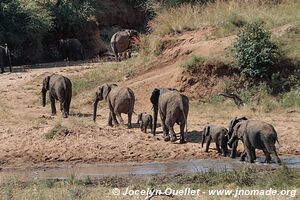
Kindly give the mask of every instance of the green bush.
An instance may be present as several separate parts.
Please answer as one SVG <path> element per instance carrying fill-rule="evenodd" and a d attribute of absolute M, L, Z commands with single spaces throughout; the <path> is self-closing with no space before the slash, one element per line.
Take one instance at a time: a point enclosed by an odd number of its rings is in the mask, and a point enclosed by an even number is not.
<path fill-rule="evenodd" d="M 233 55 L 237 62 L 238 66 L 240 69 L 242 74 L 252 77 L 267 77 L 270 69 L 279 58 L 279 51 L 278 47 L 271 39 L 270 32 L 265 30 L 261 23 L 254 22 L 256 23 L 247 24 L 243 30 L 238 34 L 238 39 L 233 43 L 232 51 Z"/>
<path fill-rule="evenodd" d="M 196 71 L 200 65 L 204 63 L 206 59 L 200 56 L 192 55 L 191 57 L 186 60 L 182 63 L 181 64 L 180 66 L 186 69 L 187 71 L 192 72 Z"/>
<path fill-rule="evenodd" d="M 42 43 L 42 39 L 45 34 L 52 28 L 53 24 L 52 18 L 49 12 L 45 9 L 39 4 L 35 1 L 27 0 L 29 1 L 19 0 L 2 0 L 0 4 L 0 44 L 7 43 L 14 54 L 14 59 L 25 61 L 31 61 L 36 60 L 40 57 L 43 52 Z"/>

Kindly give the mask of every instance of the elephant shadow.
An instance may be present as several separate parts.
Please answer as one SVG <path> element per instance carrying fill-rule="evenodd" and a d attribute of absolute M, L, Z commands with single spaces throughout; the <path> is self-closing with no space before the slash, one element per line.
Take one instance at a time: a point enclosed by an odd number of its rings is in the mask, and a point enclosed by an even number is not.
<path fill-rule="evenodd" d="M 94 114 L 87 113 L 76 112 L 74 113 L 70 113 L 70 116 L 81 118 L 84 118 L 91 117 L 92 119 L 93 115 Z M 100 117 L 102 115 L 97 115 L 97 117 Z"/>
<path fill-rule="evenodd" d="M 186 142 L 193 143 L 198 143 L 200 144 L 202 140 L 202 132 L 204 131 L 200 131 L 192 130 L 193 131 L 189 131 L 186 135 Z"/>
<path fill-rule="evenodd" d="M 140 128 L 140 126 L 141 124 L 136 123 L 132 123 L 132 128 Z M 161 127 L 161 124 L 159 123 L 157 123 L 157 128 Z M 156 133 L 164 133 L 161 131 L 156 131 Z M 148 130 L 150 130 L 149 126 L 147 129 Z"/>

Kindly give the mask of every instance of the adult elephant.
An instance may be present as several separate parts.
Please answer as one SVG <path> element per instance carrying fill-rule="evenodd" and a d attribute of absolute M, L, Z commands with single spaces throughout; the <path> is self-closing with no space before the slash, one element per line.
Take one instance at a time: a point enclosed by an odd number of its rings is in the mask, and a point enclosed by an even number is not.
<path fill-rule="evenodd" d="M 52 74 L 54 75 L 48 76 L 43 80 L 43 85 L 41 93 L 42 95 L 42 103 L 44 108 L 46 104 L 46 94 L 49 89 L 49 99 L 50 97 L 52 115 L 56 115 L 55 99 L 56 101 L 57 99 L 60 103 L 60 109 L 62 112 L 64 118 L 67 118 L 69 114 L 70 105 L 72 96 L 72 84 L 70 80 L 66 77 L 56 74 Z"/>
<path fill-rule="evenodd" d="M 151 132 L 155 135 L 157 123 L 157 116 L 159 111 L 162 123 L 164 139 L 166 141 L 171 141 L 173 142 L 177 140 L 176 133 L 175 135 L 174 127 L 175 123 L 180 124 L 180 144 L 185 142 L 185 131 L 187 131 L 187 120 L 189 108 L 189 101 L 188 97 L 184 95 L 179 93 L 176 89 L 168 88 L 161 88 L 159 89 L 155 88 L 152 93 L 150 100 L 153 105 L 154 119 L 153 127 Z M 172 134 L 170 139 L 169 131 Z M 186 128 L 184 132 L 185 126 Z"/>
<path fill-rule="evenodd" d="M 9 66 L 10 73 L 11 71 L 12 73 L 11 62 L 11 53 L 6 43 L 4 46 L 0 46 L 0 61 L 1 73 L 4 73 L 4 69 L 5 65 Z"/>
<path fill-rule="evenodd" d="M 254 120 L 244 120 L 239 122 L 235 125 L 233 129 L 233 133 L 230 140 L 228 141 L 228 145 L 231 146 L 233 142 L 239 139 L 243 141 L 244 147 L 244 151 L 241 157 L 241 159 L 243 162 L 246 155 L 249 162 L 253 163 L 256 158 L 255 149 L 259 149 L 263 151 L 266 157 L 265 162 L 269 163 L 271 160 L 270 154 L 273 154 L 275 156 L 277 163 L 281 163 L 281 162 L 277 154 L 275 144 L 277 140 L 278 143 L 277 133 L 272 125 L 262 121 Z"/>
<path fill-rule="evenodd" d="M 227 135 L 226 135 L 228 139 L 228 141 L 230 140 L 233 132 L 233 129 L 237 123 L 247 120 L 249 120 L 245 117 L 242 117 L 238 118 L 236 117 L 230 121 Z M 236 158 L 237 156 L 237 150 L 238 144 L 238 140 L 237 140 L 233 142 L 231 146 L 231 158 Z M 255 156 L 255 153 L 254 154 Z"/>
<path fill-rule="evenodd" d="M 120 31 L 119 31 L 114 34 L 111 39 L 111 46 L 112 50 L 115 55 L 117 61 L 119 61 L 119 54 L 127 51 L 128 55 L 127 57 L 131 58 L 131 53 L 130 51 L 132 47 L 132 43 L 136 40 L 139 40 L 139 35 L 137 31 L 136 30 L 132 30 L 127 29 Z"/>
<path fill-rule="evenodd" d="M 113 126 L 113 122 L 117 126 L 119 124 L 118 119 L 122 125 L 123 123 L 124 125 L 124 121 L 121 116 L 121 113 L 128 114 L 128 128 L 131 128 L 132 115 L 134 111 L 134 107 L 135 97 L 133 91 L 129 88 L 121 86 L 119 86 L 116 84 L 109 84 L 105 83 L 98 88 L 96 92 L 95 99 L 93 105 L 94 106 L 93 113 L 93 118 L 94 122 L 96 120 L 97 112 L 97 106 L 99 101 L 105 100 L 107 103 L 110 111 L 108 120 L 108 124 L 109 126 Z"/>
<path fill-rule="evenodd" d="M 59 42 L 59 50 L 62 56 L 65 60 L 75 60 L 75 61 L 80 59 L 82 60 L 84 59 L 83 48 L 81 43 L 78 39 L 74 38 L 70 39 L 60 39 Z"/>

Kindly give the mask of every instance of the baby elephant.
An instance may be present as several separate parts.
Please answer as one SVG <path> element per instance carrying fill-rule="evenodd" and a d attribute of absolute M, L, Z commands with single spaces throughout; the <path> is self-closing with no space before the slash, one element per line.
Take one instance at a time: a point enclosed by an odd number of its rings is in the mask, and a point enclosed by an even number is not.
<path fill-rule="evenodd" d="M 211 141 L 214 141 L 216 144 L 216 146 L 218 153 L 222 153 L 224 155 L 222 156 L 227 156 L 228 152 L 227 143 L 228 139 L 227 134 L 227 129 L 221 126 L 211 125 L 204 127 L 204 129 L 202 135 L 202 148 L 205 141 L 206 139 L 206 145 L 205 152 L 208 152 L 209 146 Z"/>
<path fill-rule="evenodd" d="M 144 131 L 142 132 L 147 133 L 147 128 L 148 126 L 151 130 L 152 126 L 152 123 L 153 119 L 151 114 L 147 114 L 146 112 L 143 112 L 138 115 L 138 119 L 137 123 L 140 124 L 141 131 Z M 141 121 L 141 125 L 140 123 Z"/>
<path fill-rule="evenodd" d="M 69 114 L 69 111 L 72 94 L 72 85 L 71 81 L 67 78 L 61 75 L 54 74 L 50 76 L 47 76 L 43 81 L 43 85 L 41 93 L 42 95 L 42 99 L 43 107 L 45 107 L 46 103 L 46 94 L 49 89 L 49 96 L 51 104 L 52 115 L 55 115 L 56 113 L 55 100 L 58 100 L 60 103 L 60 109 L 62 112 L 64 118 L 67 118 Z"/>

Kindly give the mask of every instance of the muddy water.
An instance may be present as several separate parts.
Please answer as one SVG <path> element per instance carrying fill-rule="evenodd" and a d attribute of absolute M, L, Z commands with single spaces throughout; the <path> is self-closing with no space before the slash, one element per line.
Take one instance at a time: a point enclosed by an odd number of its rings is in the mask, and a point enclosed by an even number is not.
<path fill-rule="evenodd" d="M 20 171 L 16 170 L 15 171 L 3 170 L 0 175 L 16 176 L 22 179 L 62 179 L 67 178 L 74 174 L 77 177 L 83 177 L 88 176 L 92 178 L 107 176 L 143 175 L 155 175 L 162 174 L 160 175 L 187 173 L 202 173 L 210 171 L 208 170 L 218 171 L 233 170 L 251 166 L 262 169 L 272 169 L 278 167 L 278 165 L 274 163 L 268 164 L 261 163 L 263 158 L 259 158 L 255 164 L 250 164 L 245 162 L 241 162 L 237 159 L 226 159 L 212 160 L 208 159 L 198 160 L 188 160 L 165 162 L 143 163 L 120 163 L 98 164 L 83 164 L 78 166 L 57 168 Z M 281 157 L 282 161 L 290 168 L 300 168 L 300 156 L 296 156 L 292 157 Z"/>

